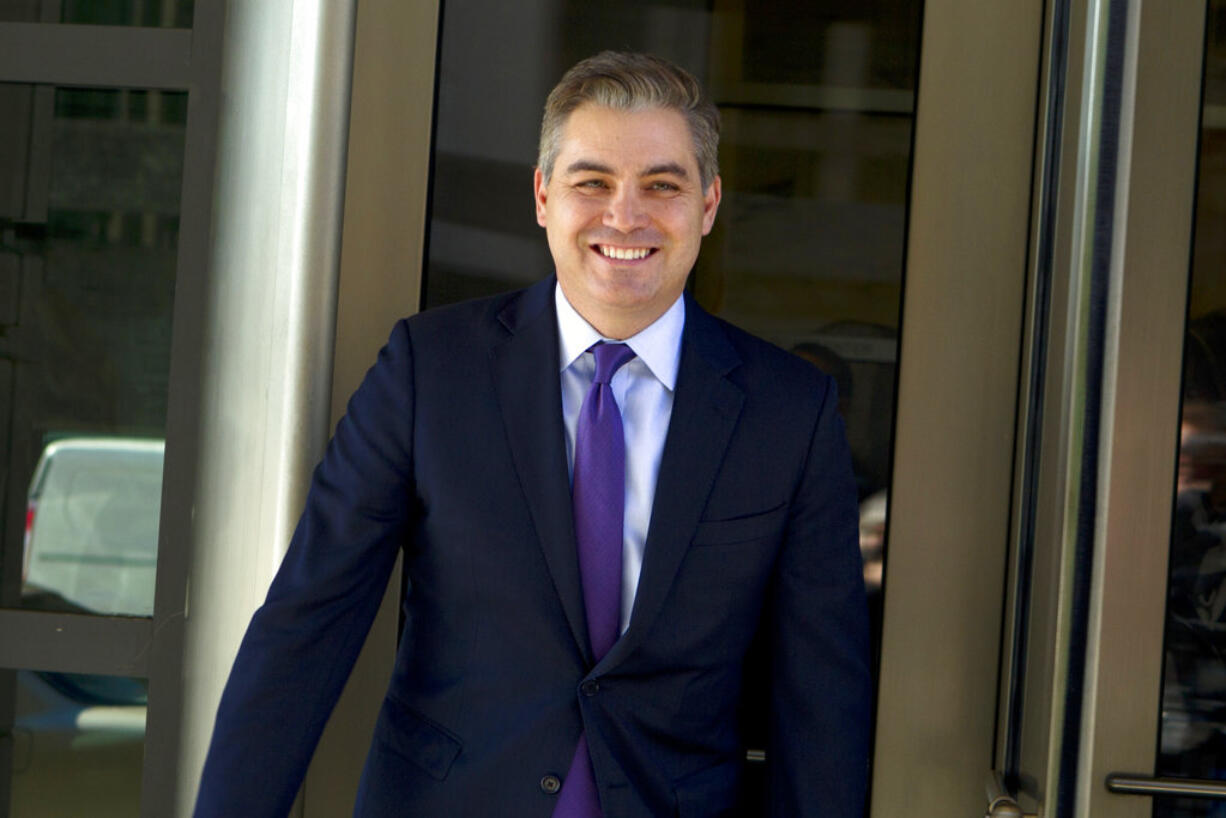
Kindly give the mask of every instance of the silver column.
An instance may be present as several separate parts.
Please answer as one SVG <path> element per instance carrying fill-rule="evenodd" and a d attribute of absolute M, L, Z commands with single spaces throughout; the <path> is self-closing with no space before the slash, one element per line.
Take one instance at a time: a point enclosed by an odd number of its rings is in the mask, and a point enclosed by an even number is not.
<path fill-rule="evenodd" d="M 310 470 L 322 453 L 328 434 L 355 9 L 354 0 L 263 0 L 259 3 L 229 2 L 226 7 L 217 162 L 204 315 L 199 444 L 192 528 L 193 549 L 187 590 L 179 778 L 176 814 L 190 814 L 218 700 L 240 639 L 279 564 L 303 501 Z"/>

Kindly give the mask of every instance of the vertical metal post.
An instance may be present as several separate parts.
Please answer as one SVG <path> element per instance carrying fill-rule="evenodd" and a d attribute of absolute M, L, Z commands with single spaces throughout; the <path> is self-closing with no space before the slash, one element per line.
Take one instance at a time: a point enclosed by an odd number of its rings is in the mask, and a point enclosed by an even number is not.
<path fill-rule="evenodd" d="M 191 533 L 192 552 L 185 610 L 182 717 L 175 815 L 190 814 L 219 696 L 242 634 L 278 566 L 301 507 L 311 468 L 321 455 L 328 434 L 334 330 L 348 119 L 355 3 L 318 0 L 271 0 L 257 4 L 233 3 L 226 5 L 218 147 L 199 371 L 198 453 Z M 167 814 L 146 803 L 145 814 Z"/>

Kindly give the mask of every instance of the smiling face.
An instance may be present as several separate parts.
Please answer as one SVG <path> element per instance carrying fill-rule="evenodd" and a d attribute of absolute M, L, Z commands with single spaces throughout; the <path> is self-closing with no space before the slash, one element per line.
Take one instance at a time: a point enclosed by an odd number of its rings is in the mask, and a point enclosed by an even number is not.
<path fill-rule="evenodd" d="M 619 340 L 635 334 L 658 318 L 680 295 L 697 256 L 702 236 L 710 232 L 721 196 L 718 177 L 703 191 L 690 131 L 681 113 L 664 107 L 627 112 L 585 103 L 570 114 L 564 128 L 549 182 L 538 167 L 535 176 L 536 220 L 546 231 L 560 286 L 573 307 L 602 334 Z"/>

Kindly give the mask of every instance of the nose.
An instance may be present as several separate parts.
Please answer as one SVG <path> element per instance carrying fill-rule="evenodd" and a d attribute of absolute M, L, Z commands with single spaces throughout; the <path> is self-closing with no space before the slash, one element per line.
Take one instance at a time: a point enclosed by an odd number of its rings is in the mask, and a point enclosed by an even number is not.
<path fill-rule="evenodd" d="M 625 185 L 618 188 L 609 198 L 603 221 L 605 226 L 625 233 L 647 226 L 648 219 L 643 198 L 639 190 L 633 185 Z"/>

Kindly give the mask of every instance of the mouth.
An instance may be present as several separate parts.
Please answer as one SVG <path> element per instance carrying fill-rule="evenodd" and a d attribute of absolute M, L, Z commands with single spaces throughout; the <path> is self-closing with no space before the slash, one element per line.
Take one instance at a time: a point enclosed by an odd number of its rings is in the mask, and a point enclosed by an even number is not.
<path fill-rule="evenodd" d="M 592 244 L 591 249 L 607 259 L 615 261 L 631 262 L 643 260 L 656 253 L 659 249 L 655 247 L 623 247 L 605 244 Z"/>

